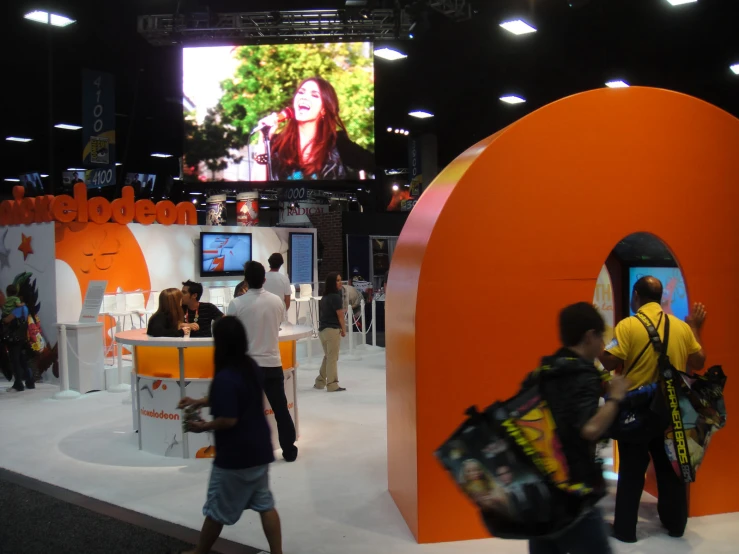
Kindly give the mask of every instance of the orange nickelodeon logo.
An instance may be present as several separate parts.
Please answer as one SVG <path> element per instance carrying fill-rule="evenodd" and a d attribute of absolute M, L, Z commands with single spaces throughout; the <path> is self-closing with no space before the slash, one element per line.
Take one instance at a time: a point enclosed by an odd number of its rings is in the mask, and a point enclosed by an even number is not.
<path fill-rule="evenodd" d="M 124 225 L 134 222 L 146 225 L 157 223 L 165 225 L 197 225 L 197 214 L 195 206 L 189 202 L 181 202 L 176 205 L 168 200 L 155 203 L 147 199 L 135 201 L 133 188 L 129 186 L 123 187 L 121 197 L 111 202 L 101 197 L 87 198 L 87 186 L 83 183 L 79 183 L 74 186 L 74 196 L 65 195 L 53 196 L 49 195 L 32 198 L 24 198 L 25 188 L 17 185 L 13 190 L 14 200 L 6 200 L 0 203 L 0 226 L 28 224 L 55 221 L 62 223 L 87 222 L 102 224 L 112 221 Z"/>

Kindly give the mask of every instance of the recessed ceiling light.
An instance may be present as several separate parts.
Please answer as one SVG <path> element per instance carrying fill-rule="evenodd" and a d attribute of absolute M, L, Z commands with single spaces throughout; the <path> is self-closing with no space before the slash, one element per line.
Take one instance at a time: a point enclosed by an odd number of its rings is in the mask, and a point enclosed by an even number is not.
<path fill-rule="evenodd" d="M 500 27 L 516 35 L 520 35 L 532 33 L 538 31 L 533 27 L 527 23 L 521 20 L 512 20 L 500 24 Z"/>
<path fill-rule="evenodd" d="M 40 177 L 43 178 L 47 178 L 50 176 L 47 174 L 40 174 Z"/>
<path fill-rule="evenodd" d="M 87 171 L 83 168 L 77 168 L 71 167 L 66 170 L 68 171 Z"/>
<path fill-rule="evenodd" d="M 117 162 L 116 161 L 115 166 L 122 166 L 123 164 L 119 162 Z"/>
<path fill-rule="evenodd" d="M 49 15 L 48 12 L 42 11 L 35 11 L 24 14 L 24 18 L 29 20 L 41 23 L 48 24 Z"/>
<path fill-rule="evenodd" d="M 4 181 L 9 182 L 20 182 L 20 179 L 18 178 L 5 178 Z"/>
<path fill-rule="evenodd" d="M 153 153 L 152 152 L 151 157 L 162 158 L 170 158 L 174 156 L 172 154 L 164 153 Z"/>
<path fill-rule="evenodd" d="M 739 75 L 739 63 L 738 63 L 730 66 L 731 71 L 736 74 Z"/>
<path fill-rule="evenodd" d="M 615 81 L 610 81 L 606 83 L 606 86 L 610 88 L 628 88 L 629 86 L 625 81 L 621 80 L 613 80 Z"/>
<path fill-rule="evenodd" d="M 391 61 L 396 61 L 402 59 L 407 58 L 407 55 L 400 52 L 396 50 L 389 48 L 374 49 L 374 55 L 380 58 Z"/>
<path fill-rule="evenodd" d="M 52 13 L 50 17 L 50 24 L 54 26 L 65 27 L 71 24 L 75 23 L 75 21 L 67 17 L 60 15 L 54 14 Z"/>
<path fill-rule="evenodd" d="M 668 0 L 666 1 L 672 5 L 672 6 L 676 6 L 690 3 L 694 3 L 698 1 L 696 0 Z"/>
<path fill-rule="evenodd" d="M 407 130 L 406 130 L 402 133 L 407 136 L 409 135 L 409 131 Z"/>
<path fill-rule="evenodd" d="M 198 200 L 196 199 L 192 199 L 192 203 L 195 204 L 199 203 L 198 202 Z"/>
<path fill-rule="evenodd" d="M 388 127 L 387 130 L 387 132 L 392 132 L 393 130 L 393 128 L 392 127 Z"/>
<path fill-rule="evenodd" d="M 65 123 L 60 123 L 55 125 L 55 128 L 66 130 L 78 130 L 82 129 L 82 127 L 78 125 L 69 124 Z"/>
<path fill-rule="evenodd" d="M 394 191 L 398 191 L 399 190 L 399 186 L 397 184 L 393 184 L 392 186 L 392 190 Z"/>
<path fill-rule="evenodd" d="M 435 116 L 431 113 L 426 111 L 421 110 L 417 110 L 415 111 L 409 112 L 409 115 L 416 118 L 422 119 L 434 117 Z"/>
<path fill-rule="evenodd" d="M 501 101 L 510 104 L 516 104 L 525 103 L 525 99 L 521 97 L 513 95 L 506 95 L 506 96 L 499 97 Z"/>
<path fill-rule="evenodd" d="M 6 141 L 18 142 L 25 143 L 31 142 L 33 139 L 25 137 L 21 137 L 9 136 L 10 137 L 6 137 Z"/>
<path fill-rule="evenodd" d="M 188 194 L 196 196 L 204 194 L 201 192 L 192 191 Z"/>

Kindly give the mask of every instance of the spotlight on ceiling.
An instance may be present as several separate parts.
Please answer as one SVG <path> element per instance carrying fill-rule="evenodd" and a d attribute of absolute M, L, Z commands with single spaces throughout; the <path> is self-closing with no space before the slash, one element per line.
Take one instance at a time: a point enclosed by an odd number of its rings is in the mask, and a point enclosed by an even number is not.
<path fill-rule="evenodd" d="M 667 2 L 673 6 L 677 6 L 697 2 L 697 0 L 667 0 Z"/>
<path fill-rule="evenodd" d="M 739 75 L 739 63 L 738 63 L 731 65 L 730 68 L 733 73 Z"/>
<path fill-rule="evenodd" d="M 394 49 L 388 48 L 380 48 L 374 50 L 374 56 L 390 61 L 395 61 L 407 58 L 407 55 L 401 52 Z"/>
<path fill-rule="evenodd" d="M 387 130 L 388 133 L 390 133 L 394 130 L 393 129 L 392 127 L 388 127 Z"/>
<path fill-rule="evenodd" d="M 35 22 L 60 27 L 65 27 L 76 22 L 68 17 L 44 11 L 37 11 L 39 10 L 25 13 L 24 18 Z"/>
<path fill-rule="evenodd" d="M 606 83 L 606 86 L 610 88 L 628 88 L 629 84 L 622 80 L 613 80 L 615 81 L 610 81 Z"/>
<path fill-rule="evenodd" d="M 421 110 L 417 110 L 415 111 L 411 111 L 408 115 L 415 118 L 424 119 L 433 117 L 435 116 L 431 113 L 426 111 Z"/>
<path fill-rule="evenodd" d="M 525 22 L 521 20 L 512 20 L 500 24 L 500 27 L 516 35 L 520 35 L 533 33 L 537 31 L 534 27 Z"/>
<path fill-rule="evenodd" d="M 392 190 L 394 191 L 398 191 L 399 190 L 399 186 L 397 184 L 393 184 L 392 186 Z"/>
<path fill-rule="evenodd" d="M 499 97 L 501 101 L 510 104 L 516 104 L 525 103 L 525 99 L 519 96 L 513 95 L 506 95 L 506 96 Z"/>

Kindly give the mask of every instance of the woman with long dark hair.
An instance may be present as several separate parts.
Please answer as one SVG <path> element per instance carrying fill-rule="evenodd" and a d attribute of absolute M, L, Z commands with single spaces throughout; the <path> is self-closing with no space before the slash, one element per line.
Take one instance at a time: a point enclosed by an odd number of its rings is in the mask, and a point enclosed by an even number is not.
<path fill-rule="evenodd" d="M 147 327 L 147 335 L 154 337 L 170 337 L 175 338 L 184 336 L 186 332 L 195 331 L 199 330 L 199 325 L 196 323 L 185 323 L 182 305 L 182 294 L 179 288 L 170 288 L 160 291 L 158 309 L 150 318 Z"/>
<path fill-rule="evenodd" d="M 223 526 L 236 524 L 245 510 L 251 509 L 259 513 L 271 554 L 282 554 L 280 521 L 269 486 L 269 464 L 274 461 L 270 430 L 263 410 L 263 392 L 258 365 L 249 357 L 247 335 L 243 325 L 236 317 L 226 316 L 216 322 L 213 329 L 214 347 L 214 375 L 207 398 L 196 400 L 186 397 L 179 402 L 178 409 L 209 407 L 213 421 L 188 421 L 186 431 L 196 433 L 214 431 L 216 453 L 210 478 L 206 502 L 203 508 L 205 518 L 197 548 L 190 554 L 207 554 L 221 533 Z"/>
<path fill-rule="evenodd" d="M 337 361 L 338 362 L 341 338 L 346 336 L 345 317 L 342 294 L 342 282 L 341 275 L 336 272 L 330 272 L 326 278 L 324 292 L 319 304 L 319 336 L 324 353 L 319 375 L 315 380 L 314 389 L 325 389 L 329 392 L 336 392 L 345 391 L 345 388 L 339 386 Z"/>
<path fill-rule="evenodd" d="M 281 116 L 274 113 L 260 121 L 260 125 L 268 125 L 271 142 L 270 154 L 273 180 L 338 180 L 347 178 L 347 158 L 352 162 L 348 165 L 371 169 L 373 156 L 349 140 L 344 124 L 339 113 L 339 99 L 333 86 L 323 78 L 315 76 L 300 83 L 293 98 L 292 106 L 281 113 L 288 114 L 286 123 L 280 133 L 276 132 Z M 260 165 L 253 171 L 252 180 L 257 181 L 267 180 L 267 165 L 269 161 L 265 151 L 262 133 L 255 158 Z"/>

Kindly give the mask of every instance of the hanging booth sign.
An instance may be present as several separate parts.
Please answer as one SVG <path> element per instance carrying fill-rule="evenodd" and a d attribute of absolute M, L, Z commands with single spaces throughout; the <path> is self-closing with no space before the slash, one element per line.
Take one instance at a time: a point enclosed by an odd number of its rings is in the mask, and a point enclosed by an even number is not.
<path fill-rule="evenodd" d="M 284 225 L 307 226 L 311 226 L 310 216 L 326 213 L 329 211 L 329 205 L 305 201 L 307 202 L 279 202 L 279 224 Z"/>
<path fill-rule="evenodd" d="M 115 82 L 112 74 L 86 69 L 82 69 L 83 151 L 83 163 L 101 166 L 113 166 L 115 162 Z"/>
<path fill-rule="evenodd" d="M 237 195 L 237 226 L 257 226 L 259 223 L 259 193 L 255 191 L 244 192 Z"/>

